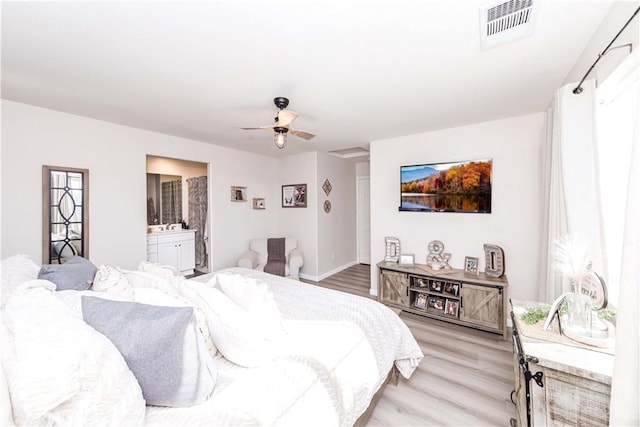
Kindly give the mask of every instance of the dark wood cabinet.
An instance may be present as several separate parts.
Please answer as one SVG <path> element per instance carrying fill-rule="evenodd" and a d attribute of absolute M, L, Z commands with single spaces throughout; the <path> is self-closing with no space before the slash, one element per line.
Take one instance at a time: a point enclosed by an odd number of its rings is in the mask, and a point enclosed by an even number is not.
<path fill-rule="evenodd" d="M 413 313 L 502 335 L 503 339 L 507 339 L 505 319 L 505 289 L 508 285 L 506 276 L 497 278 L 467 273 L 461 270 L 449 270 L 445 273 L 433 273 L 426 265 L 404 266 L 390 262 L 380 262 L 377 266 L 379 270 L 378 291 L 378 299 L 381 303 Z"/>

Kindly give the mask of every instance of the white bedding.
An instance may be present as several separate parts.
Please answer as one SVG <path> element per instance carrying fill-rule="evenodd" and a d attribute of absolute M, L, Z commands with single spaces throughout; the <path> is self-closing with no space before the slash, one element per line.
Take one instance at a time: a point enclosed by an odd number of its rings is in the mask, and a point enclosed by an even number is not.
<path fill-rule="evenodd" d="M 281 315 L 284 336 L 275 341 L 278 349 L 256 367 L 240 367 L 219 355 L 214 358 L 219 375 L 211 399 L 200 405 L 183 408 L 147 406 L 144 421 L 147 425 L 186 426 L 209 425 L 348 426 L 353 424 L 366 409 L 394 364 L 404 377 L 409 378 L 423 357 L 422 352 L 407 327 L 393 311 L 375 301 L 247 269 L 233 268 L 222 271 L 226 274 L 239 275 L 265 283 Z M 85 408 L 96 407 L 90 418 L 72 417 L 67 408 L 57 415 L 42 415 L 39 421 L 56 419 L 61 424 L 77 424 L 118 425 L 129 416 L 127 424 L 137 424 L 139 391 L 135 379 L 125 366 L 125 372 L 105 384 L 107 392 L 74 395 L 72 402 L 85 402 Z M 19 310 L 18 301 L 25 307 L 42 302 L 52 307 L 51 317 L 64 306 L 54 304 L 42 289 L 23 294 L 29 299 L 15 300 L 2 315 L 4 320 L 0 336 L 3 345 L 30 345 L 30 354 L 35 355 L 47 337 L 40 336 L 35 343 L 18 328 L 30 324 L 29 310 Z M 211 329 L 211 306 L 207 301 L 217 280 L 214 272 L 185 283 L 183 278 L 158 283 L 150 281 L 130 285 L 160 289 L 167 294 L 178 294 L 204 312 Z M 15 366 L 16 361 L 2 357 L 3 367 L 12 391 L 21 390 L 22 380 Z M 121 356 L 116 352 L 109 364 L 94 372 L 110 375 L 122 368 Z M 125 378 L 133 378 L 134 388 L 129 387 L 129 398 L 109 400 L 125 383 Z M 67 376 L 74 380 L 67 384 L 75 390 L 87 390 L 84 385 L 101 379 L 82 380 Z M 117 418 L 102 416 L 106 404 L 117 405 Z M 71 358 L 65 366 L 73 369 L 79 350 L 73 346 L 68 348 Z M 55 348 L 64 359 L 66 346 L 62 348 L 49 341 L 47 347 Z M 73 304 L 67 305 L 70 314 L 63 316 L 69 324 L 73 323 Z M 63 292 L 54 292 L 56 301 L 68 302 Z M 36 328 L 31 330 L 55 337 L 51 332 Z M 43 365 L 33 372 L 53 372 Z M 81 332 L 87 334 L 81 319 L 77 318 Z M 36 300 L 31 296 L 37 291 L 42 297 Z M 65 331 L 51 323 L 53 331 Z M 57 353 L 39 353 L 46 358 Z M 19 419 L 25 421 L 30 418 L 26 414 Z M 87 401 L 91 396 L 95 396 L 95 402 Z M 19 332 L 18 340 L 13 334 Z"/>
<path fill-rule="evenodd" d="M 219 374 L 218 385 L 210 401 L 198 407 L 186 408 L 170 408 L 148 407 L 146 422 L 155 425 L 287 425 L 351 426 L 367 408 L 373 396 L 382 384 L 394 363 L 404 377 L 409 378 L 424 355 L 406 325 L 388 308 L 372 300 L 322 288 L 253 270 L 234 268 L 225 270 L 261 280 L 268 285 L 283 316 L 287 339 L 282 354 L 273 361 L 255 368 L 241 368 L 226 361 L 222 358 L 217 359 Z M 191 280 L 207 283 L 215 273 Z"/>

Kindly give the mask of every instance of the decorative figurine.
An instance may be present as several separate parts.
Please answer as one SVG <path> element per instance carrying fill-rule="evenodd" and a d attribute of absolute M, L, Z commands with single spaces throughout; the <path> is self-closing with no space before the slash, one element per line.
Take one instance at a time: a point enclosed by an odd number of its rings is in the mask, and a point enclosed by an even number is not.
<path fill-rule="evenodd" d="M 386 249 L 385 262 L 398 262 L 400 255 L 400 242 L 398 238 L 392 237 L 385 237 Z"/>
<path fill-rule="evenodd" d="M 429 243 L 428 247 L 429 253 L 427 257 L 427 265 L 428 265 L 435 270 L 439 270 L 442 268 L 446 269 L 450 269 L 449 261 L 451 257 L 451 253 L 444 253 L 444 243 L 438 240 L 434 240 Z"/>
<path fill-rule="evenodd" d="M 503 276 L 505 271 L 504 252 L 502 248 L 496 245 L 490 244 L 484 244 L 485 258 L 485 275 L 498 278 Z"/>

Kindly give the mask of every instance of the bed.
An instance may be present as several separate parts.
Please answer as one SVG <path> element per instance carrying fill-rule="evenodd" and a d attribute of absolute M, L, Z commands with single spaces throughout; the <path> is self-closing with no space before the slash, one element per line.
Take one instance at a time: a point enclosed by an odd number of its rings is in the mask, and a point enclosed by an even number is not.
<path fill-rule="evenodd" d="M 129 272 L 113 269 L 118 277 L 107 289 L 79 291 L 55 291 L 44 280 L 26 281 L 13 290 L 3 311 L 0 339 L 3 349 L 2 363 L 15 421 L 42 424 L 60 422 L 82 425 L 93 422 L 100 424 L 190 425 L 266 425 L 347 426 L 362 423 L 375 395 L 380 393 L 390 375 L 395 372 L 409 379 L 424 355 L 407 327 L 393 311 L 375 301 L 247 269 L 231 268 L 188 280 L 167 273 L 166 269 L 146 265 L 147 271 Z M 49 406 L 35 403 L 28 400 L 48 400 L 50 383 L 69 380 L 58 378 L 42 384 L 53 369 L 38 364 L 67 358 L 69 351 L 87 351 L 78 340 L 68 336 L 69 324 L 76 321 L 81 298 L 98 294 L 117 300 L 154 302 L 160 307 L 166 298 L 178 298 L 199 311 L 198 330 L 212 340 L 202 345 L 213 357 L 205 356 L 215 372 L 215 385 L 204 401 L 192 405 L 162 406 L 148 404 L 140 410 L 135 385 L 117 383 L 124 376 L 122 364 L 115 360 L 112 366 L 106 366 L 104 354 L 96 356 L 95 377 L 91 379 L 94 390 L 98 383 L 103 391 L 79 398 L 84 386 L 75 384 L 64 398 L 69 399 L 61 412 L 59 400 L 50 399 Z M 228 325 L 229 315 L 210 301 L 225 288 L 229 296 L 256 303 L 255 294 L 269 299 L 278 310 L 264 311 L 265 304 L 256 305 L 260 319 L 244 337 L 238 338 L 236 324 Z M 261 333 L 276 311 L 278 328 L 283 332 L 275 338 L 268 336 L 257 345 L 252 333 Z M 53 317 L 74 312 L 75 320 L 69 317 L 59 327 L 43 307 L 54 306 Z M 25 389 L 35 385 L 45 389 L 25 398 Z M 101 406 L 93 412 L 86 410 L 87 402 L 99 401 Z M 67 340 L 69 348 L 61 349 L 51 343 Z M 37 354 L 45 345 L 52 350 L 45 356 Z M 128 407 L 121 401 L 125 398 L 134 403 Z M 233 341 L 230 348 L 224 339 Z M 91 352 L 99 344 L 91 344 Z"/>

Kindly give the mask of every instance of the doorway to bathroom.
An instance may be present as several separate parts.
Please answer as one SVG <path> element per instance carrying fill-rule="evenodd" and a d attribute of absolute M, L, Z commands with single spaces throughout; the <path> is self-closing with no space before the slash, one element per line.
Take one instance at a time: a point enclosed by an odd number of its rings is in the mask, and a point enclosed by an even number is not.
<path fill-rule="evenodd" d="M 147 236 L 148 244 L 147 261 L 172 265 L 184 274 L 203 274 L 208 272 L 211 265 L 209 239 L 210 234 L 208 217 L 209 213 L 208 163 L 198 162 L 148 155 L 146 160 L 147 204 Z M 175 243 L 184 237 L 186 243 Z M 164 241 L 168 242 L 165 246 Z"/>

